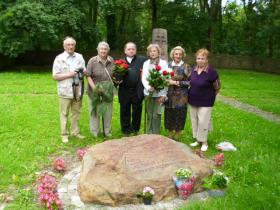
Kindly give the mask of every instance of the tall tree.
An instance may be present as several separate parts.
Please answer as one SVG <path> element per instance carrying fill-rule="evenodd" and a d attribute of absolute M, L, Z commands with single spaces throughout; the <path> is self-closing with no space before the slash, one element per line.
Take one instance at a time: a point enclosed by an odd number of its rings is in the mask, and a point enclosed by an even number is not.
<path fill-rule="evenodd" d="M 156 28 L 157 26 L 157 19 L 158 21 L 157 17 L 158 19 L 157 14 L 157 0 L 150 0 L 151 9 L 152 19 L 152 29 Z"/>
<path fill-rule="evenodd" d="M 213 49 L 215 44 L 215 40 L 221 31 L 222 25 L 222 7 L 221 0 L 209 0 L 211 1 L 205 0 L 199 0 L 200 6 L 200 11 L 203 13 L 208 15 L 209 19 L 207 31 L 208 35 L 208 42 L 207 47 L 210 51 L 211 50 Z"/>

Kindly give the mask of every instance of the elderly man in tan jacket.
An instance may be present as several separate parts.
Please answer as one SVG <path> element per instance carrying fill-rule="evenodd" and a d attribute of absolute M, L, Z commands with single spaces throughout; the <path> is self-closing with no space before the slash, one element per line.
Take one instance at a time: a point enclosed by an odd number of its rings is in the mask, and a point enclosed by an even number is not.
<path fill-rule="evenodd" d="M 60 105 L 60 121 L 62 142 L 67 143 L 68 141 L 67 121 L 69 113 L 69 110 L 71 110 L 71 135 L 77 138 L 81 139 L 85 138 L 79 133 L 78 123 L 82 105 L 83 81 L 83 73 L 85 70 L 85 62 L 82 55 L 75 52 L 76 42 L 72 37 L 66 37 L 63 42 L 64 52 L 60 54 L 55 58 L 52 71 L 53 79 L 57 81 L 58 93 Z"/>

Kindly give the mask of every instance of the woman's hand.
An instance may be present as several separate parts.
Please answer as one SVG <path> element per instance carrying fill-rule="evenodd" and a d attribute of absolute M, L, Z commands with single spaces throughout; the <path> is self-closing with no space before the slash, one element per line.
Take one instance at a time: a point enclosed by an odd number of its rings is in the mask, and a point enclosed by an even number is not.
<path fill-rule="evenodd" d="M 170 85 L 180 86 L 180 82 L 178 81 L 177 81 L 170 79 L 169 82 Z"/>
<path fill-rule="evenodd" d="M 148 92 L 153 93 L 155 91 L 154 87 L 150 87 L 148 91 Z"/>
<path fill-rule="evenodd" d="M 165 96 L 160 96 L 160 97 L 156 99 L 156 103 L 161 104 L 163 104 L 165 102 L 166 98 Z"/>

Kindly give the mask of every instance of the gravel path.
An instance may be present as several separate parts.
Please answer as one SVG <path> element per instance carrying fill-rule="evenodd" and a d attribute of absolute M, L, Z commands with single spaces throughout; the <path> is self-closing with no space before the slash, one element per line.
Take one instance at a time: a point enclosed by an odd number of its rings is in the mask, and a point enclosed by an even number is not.
<path fill-rule="evenodd" d="M 272 113 L 270 112 L 264 111 L 256 107 L 239 101 L 232 98 L 226 97 L 227 96 L 218 95 L 218 100 L 219 100 L 226 104 L 230 105 L 234 107 L 248 112 L 253 113 L 263 118 L 273 122 L 280 123 L 280 116 Z"/>

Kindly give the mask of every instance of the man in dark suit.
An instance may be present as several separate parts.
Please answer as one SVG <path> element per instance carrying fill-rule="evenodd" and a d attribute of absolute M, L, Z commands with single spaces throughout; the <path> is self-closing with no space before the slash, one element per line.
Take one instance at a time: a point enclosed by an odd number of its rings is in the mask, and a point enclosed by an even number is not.
<path fill-rule="evenodd" d="M 138 132 L 140 128 L 141 121 L 142 107 L 142 102 L 144 98 L 143 90 L 143 86 L 141 81 L 141 77 L 142 67 L 146 59 L 145 57 L 136 55 L 137 51 L 136 44 L 132 42 L 125 43 L 124 51 L 125 55 L 125 60 L 129 66 L 128 73 L 125 75 L 123 80 L 119 86 L 119 92 L 118 92 L 120 107 L 120 114 L 121 128 L 123 133 L 127 135 Z"/>

